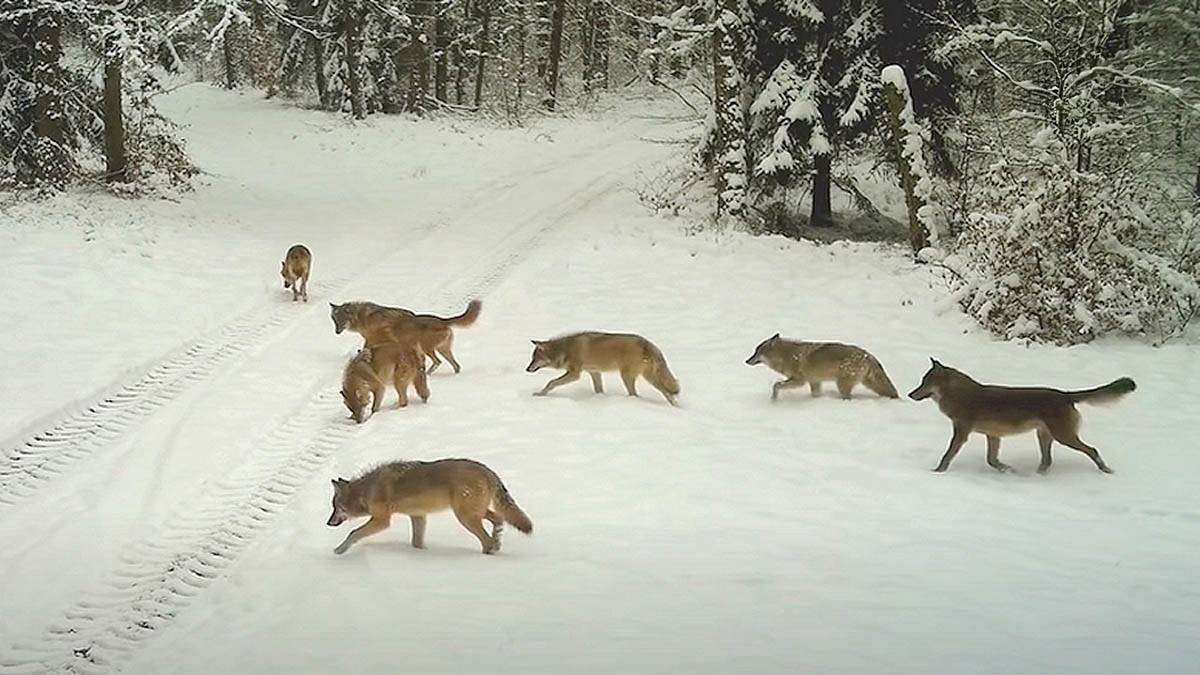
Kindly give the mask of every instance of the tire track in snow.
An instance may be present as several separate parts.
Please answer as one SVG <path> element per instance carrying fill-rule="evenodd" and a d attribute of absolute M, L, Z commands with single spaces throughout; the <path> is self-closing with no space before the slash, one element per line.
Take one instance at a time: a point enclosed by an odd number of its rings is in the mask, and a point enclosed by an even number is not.
<path fill-rule="evenodd" d="M 108 387 L 89 403 L 69 405 L 0 447 L 0 511 L 31 497 L 53 479 L 118 439 L 135 425 L 183 394 L 189 386 L 207 378 L 220 366 L 258 344 L 274 329 L 280 328 L 297 315 L 292 304 L 287 303 L 265 312 L 261 305 L 211 332 L 205 337 L 176 349 L 163 359 L 119 383 Z M 465 203 L 480 205 L 517 183 L 551 172 L 576 159 L 608 144 L 605 139 L 530 169 L 490 180 L 462 197 Z M 415 233 L 406 232 L 405 241 L 410 248 L 420 244 L 470 214 L 469 208 L 449 219 L 443 209 Z M 336 277 L 313 282 L 313 290 L 326 298 L 346 289 L 354 277 Z M 365 274 L 384 265 L 386 258 L 359 272 Z"/>
<path fill-rule="evenodd" d="M 174 512 L 155 534 L 130 548 L 101 590 L 84 597 L 52 624 L 39 644 L 17 645 L 9 657 L 0 657 L 0 671 L 26 673 L 99 673 L 116 671 L 143 641 L 167 625 L 206 588 L 225 573 L 317 469 L 361 429 L 333 412 L 340 405 L 339 394 L 327 383 L 336 379 L 331 375 L 328 381 L 309 390 L 309 397 L 279 427 L 246 443 L 245 460 L 201 493 L 200 497 Z M 444 295 L 454 288 L 467 298 L 495 286 L 566 220 L 616 191 L 620 183 L 612 170 L 587 183 L 581 191 L 542 210 L 507 232 L 481 265 L 467 264 L 479 272 L 445 276 L 450 280 L 421 291 Z"/>

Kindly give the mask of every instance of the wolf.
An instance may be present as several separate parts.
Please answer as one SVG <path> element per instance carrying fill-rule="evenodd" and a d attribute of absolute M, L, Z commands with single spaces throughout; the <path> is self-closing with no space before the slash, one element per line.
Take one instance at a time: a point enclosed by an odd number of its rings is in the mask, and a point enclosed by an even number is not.
<path fill-rule="evenodd" d="M 296 244 L 289 248 L 282 263 L 281 274 L 283 278 L 283 288 L 293 290 L 293 303 L 302 297 L 306 303 L 308 299 L 307 286 L 310 274 L 312 262 L 311 253 L 307 247 L 301 244 Z"/>
<path fill-rule="evenodd" d="M 852 345 L 822 342 L 801 342 L 786 340 L 777 333 L 759 344 L 745 363 L 752 366 L 764 363 L 786 378 L 773 384 L 771 399 L 777 400 L 781 390 L 808 385 L 812 396 L 819 396 L 823 381 L 834 381 L 842 398 L 850 399 L 853 388 L 860 383 L 882 397 L 899 398 L 899 394 L 878 360 L 862 348 Z"/>
<path fill-rule="evenodd" d="M 343 402 L 356 422 L 361 423 L 366 420 L 368 405 L 373 415 L 380 408 L 387 383 L 391 383 L 398 395 L 398 407 L 405 407 L 408 403 L 407 390 L 411 383 L 423 402 L 427 402 L 430 396 L 423 358 L 415 346 L 401 343 L 389 343 L 361 349 L 348 363 L 344 370 L 341 393 Z"/>
<path fill-rule="evenodd" d="M 1054 440 L 1088 456 L 1100 471 L 1111 474 L 1112 470 L 1103 460 L 1095 448 L 1083 442 L 1078 435 L 1081 419 L 1075 403 L 1103 404 L 1115 401 L 1136 389 L 1136 383 L 1128 377 L 1122 377 L 1106 385 L 1084 390 L 1069 391 L 1040 387 L 1012 387 L 982 384 L 956 369 L 948 367 L 931 358 L 931 366 L 918 387 L 907 395 L 917 401 L 932 397 L 937 402 L 939 409 L 952 421 L 953 433 L 947 450 L 934 471 L 944 472 L 973 431 L 987 436 L 987 464 L 1003 473 L 1012 469 L 998 458 L 1001 437 L 1035 430 L 1040 446 L 1041 460 L 1037 472 L 1043 475 L 1051 466 L 1051 447 Z"/>
<path fill-rule="evenodd" d="M 350 480 L 339 478 L 333 479 L 332 513 L 326 524 L 335 528 L 349 518 L 371 516 L 368 521 L 351 532 L 333 551 L 341 555 L 359 540 L 388 528 L 393 514 L 399 513 L 411 517 L 411 543 L 414 548 L 423 549 L 427 514 L 451 510 L 466 529 L 478 538 L 484 554 L 493 554 L 501 550 L 500 538 L 504 523 L 509 523 L 527 535 L 532 533 L 533 523 L 516 503 L 498 475 L 484 464 L 468 459 L 443 459 L 434 461 L 401 461 L 384 464 Z M 481 522 L 486 519 L 493 525 L 489 534 Z"/>
<path fill-rule="evenodd" d="M 642 376 L 665 397 L 669 404 L 677 406 L 677 397 L 680 393 L 680 385 L 670 370 L 661 350 L 646 338 L 635 334 L 592 332 L 581 332 L 547 340 L 531 340 L 534 347 L 531 360 L 525 371 L 532 373 L 544 367 L 562 368 L 568 372 L 551 380 L 534 395 L 543 396 L 558 387 L 577 380 L 585 370 L 590 374 L 595 393 L 603 393 L 602 371 L 619 371 L 629 396 L 637 396 L 636 383 L 638 376 Z"/>
<path fill-rule="evenodd" d="M 451 317 L 440 317 L 429 314 L 416 314 L 404 308 L 384 306 L 369 302 L 330 303 L 331 317 L 337 335 L 348 329 L 358 333 L 364 338 L 364 347 L 398 341 L 416 344 L 432 362 L 427 372 L 432 373 L 442 364 L 439 354 L 449 362 L 455 373 L 461 372 L 461 368 L 452 351 L 454 327 L 467 327 L 473 325 L 481 313 L 482 302 L 476 299 L 469 302 L 465 311 L 459 315 Z"/>

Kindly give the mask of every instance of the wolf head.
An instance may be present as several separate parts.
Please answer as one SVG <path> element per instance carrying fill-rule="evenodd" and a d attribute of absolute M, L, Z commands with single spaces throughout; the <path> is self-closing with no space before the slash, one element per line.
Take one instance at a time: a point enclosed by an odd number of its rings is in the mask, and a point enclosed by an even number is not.
<path fill-rule="evenodd" d="M 351 482 L 341 478 L 336 478 L 331 481 L 334 489 L 332 501 L 332 513 L 327 522 L 329 527 L 336 527 L 348 519 L 368 515 L 359 495 L 353 493 Z"/>
<path fill-rule="evenodd" d="M 525 370 L 530 373 L 535 372 L 544 367 L 556 367 L 558 360 L 552 353 L 547 341 L 531 340 L 534 347 L 531 357 L 531 361 Z"/>
<path fill-rule="evenodd" d="M 340 334 L 350 325 L 351 319 L 351 309 L 349 303 L 338 305 L 330 302 L 330 315 L 335 327 L 335 334 Z"/>
<path fill-rule="evenodd" d="M 944 387 L 960 374 L 953 369 L 945 366 L 931 357 L 931 367 L 924 376 L 919 386 L 908 394 L 909 398 L 919 401 L 932 397 L 936 400 L 940 398 Z"/>
<path fill-rule="evenodd" d="M 344 404 L 349 411 L 351 417 L 357 423 L 362 423 L 368 418 L 367 411 L 371 404 L 371 393 L 369 388 L 365 387 L 355 387 L 349 390 L 343 386 L 341 393 Z"/>
<path fill-rule="evenodd" d="M 745 362 L 748 365 L 754 366 L 764 362 L 764 360 L 770 351 L 781 339 L 780 333 L 777 333 L 760 343 L 756 348 L 754 352 Z"/>
<path fill-rule="evenodd" d="M 281 262 L 281 275 L 283 278 L 283 287 L 286 289 L 291 288 L 294 281 L 289 272 L 286 261 Z"/>

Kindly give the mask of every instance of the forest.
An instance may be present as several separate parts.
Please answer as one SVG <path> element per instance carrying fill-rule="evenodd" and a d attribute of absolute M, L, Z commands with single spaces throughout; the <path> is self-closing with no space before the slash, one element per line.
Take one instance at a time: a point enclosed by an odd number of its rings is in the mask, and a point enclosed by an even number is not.
<path fill-rule="evenodd" d="M 684 199 L 704 203 L 712 224 L 794 237 L 836 225 L 830 195 L 843 194 L 860 214 L 877 217 L 880 209 L 858 185 L 863 171 L 886 175 L 905 198 L 904 240 L 918 260 L 941 270 L 953 299 L 978 322 L 1001 337 L 1073 344 L 1108 334 L 1134 335 L 1156 343 L 1182 335 L 1200 310 L 1200 6 L 1196 0 L 850 0 L 718 0 L 692 3 L 657 0 L 4 0 L 0 14 L 0 184 L 6 190 L 62 190 L 86 182 L 134 196 L 163 185 L 186 186 L 197 172 L 175 127 L 155 107 L 169 74 L 187 71 L 226 89 L 248 89 L 358 120 L 378 115 L 483 117 L 518 126 L 542 116 L 584 111 L 638 83 L 670 92 L 706 121 L 689 145 L 689 170 L 651 204 L 660 209 Z"/>

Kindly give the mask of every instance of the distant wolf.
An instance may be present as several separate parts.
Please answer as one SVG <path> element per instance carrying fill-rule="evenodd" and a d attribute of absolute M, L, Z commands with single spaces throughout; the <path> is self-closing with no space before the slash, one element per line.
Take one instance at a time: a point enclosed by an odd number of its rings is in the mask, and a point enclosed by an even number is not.
<path fill-rule="evenodd" d="M 773 384 L 771 398 L 776 401 L 781 390 L 808 385 L 812 396 L 819 396 L 823 381 L 834 381 L 842 398 L 850 399 L 853 388 L 860 383 L 882 397 L 899 398 L 899 394 L 876 358 L 860 347 L 838 343 L 789 341 L 777 333 L 758 345 L 745 363 L 752 366 L 764 363 L 786 378 Z"/>
<path fill-rule="evenodd" d="M 350 360 L 344 370 L 341 394 L 345 405 L 357 423 L 366 421 L 368 405 L 373 415 L 380 408 L 387 384 L 391 383 L 398 395 L 398 407 L 405 407 L 408 403 L 407 389 L 411 383 L 423 402 L 428 401 L 430 394 L 424 368 L 424 358 L 413 345 L 398 343 L 388 343 L 373 347 L 363 348 Z"/>
<path fill-rule="evenodd" d="M 358 541 L 388 528 L 393 514 L 400 513 L 410 517 L 412 527 L 411 542 L 413 547 L 423 550 L 427 514 L 453 509 L 461 525 L 477 537 L 486 555 L 500 551 L 503 523 L 509 523 L 525 534 L 532 534 L 533 523 L 519 507 L 497 474 L 482 463 L 467 459 L 442 459 L 434 461 L 401 461 L 381 465 L 352 480 L 337 478 L 332 481 L 334 491 L 331 515 L 326 524 L 334 528 L 349 518 L 370 516 L 370 520 L 352 531 L 333 552 L 343 554 Z M 481 522 L 485 519 L 492 523 L 492 533 L 488 533 Z"/>
<path fill-rule="evenodd" d="M 944 472 L 973 431 L 987 436 L 987 463 L 1002 472 L 1012 468 L 1000 461 L 998 455 L 1001 437 L 1036 430 L 1041 454 L 1038 473 L 1045 473 L 1051 465 L 1051 445 L 1055 440 L 1088 456 L 1102 472 L 1112 473 L 1095 448 L 1084 443 L 1078 435 L 1081 418 L 1075 403 L 1102 404 L 1112 402 L 1135 390 L 1137 385 L 1131 378 L 1123 377 L 1103 386 L 1085 390 L 1069 391 L 1038 387 L 1012 387 L 981 384 L 962 372 L 946 366 L 931 358 L 931 366 L 919 386 L 908 395 L 914 400 L 934 399 L 942 413 L 952 420 L 953 433 L 947 450 L 934 471 Z"/>
<path fill-rule="evenodd" d="M 330 303 L 332 320 L 335 326 L 335 333 L 339 334 L 348 329 L 358 333 L 364 338 L 364 346 L 373 346 L 389 342 L 402 341 L 418 345 L 424 355 L 429 357 L 432 362 L 428 372 L 433 373 L 442 363 L 439 354 L 449 362 L 455 373 L 461 372 L 461 367 L 453 355 L 453 327 L 468 327 L 475 323 L 481 312 L 482 304 L 481 300 L 471 300 L 464 312 L 456 316 L 444 318 L 429 314 L 416 314 L 404 308 L 384 306 L 369 302 Z"/>
<path fill-rule="evenodd" d="M 582 332 L 547 340 L 531 340 L 534 347 L 531 360 L 525 371 L 533 373 L 544 367 L 561 368 L 568 372 L 548 382 L 535 396 L 544 396 L 556 388 L 576 380 L 586 371 L 591 377 L 595 393 L 603 393 L 602 371 L 619 371 L 629 396 L 637 396 L 636 382 L 639 375 L 643 377 L 666 398 L 671 405 L 676 406 L 680 388 L 660 349 L 647 339 L 639 335 L 597 332 Z"/>
<path fill-rule="evenodd" d="M 308 299 L 307 287 L 312 265 L 312 256 L 308 248 L 300 244 L 296 244 L 289 248 L 282 263 L 281 274 L 283 278 L 283 288 L 293 290 L 293 302 L 301 298 L 307 303 Z"/>

